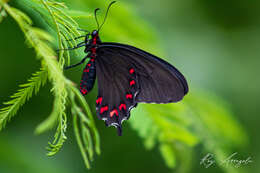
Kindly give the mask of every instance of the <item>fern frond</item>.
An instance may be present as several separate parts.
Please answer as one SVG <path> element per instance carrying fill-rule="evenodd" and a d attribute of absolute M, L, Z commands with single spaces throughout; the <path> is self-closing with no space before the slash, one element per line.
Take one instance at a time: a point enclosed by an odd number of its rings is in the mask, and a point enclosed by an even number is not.
<path fill-rule="evenodd" d="M 56 30 L 58 34 L 58 38 L 59 48 L 60 50 L 64 49 L 63 45 L 67 45 L 66 40 L 68 40 L 68 38 L 64 39 L 61 38 L 63 37 L 70 36 L 69 40 L 71 38 L 75 45 L 76 43 L 74 39 L 74 38 L 80 35 L 79 31 L 77 30 L 78 26 L 77 22 L 64 12 L 67 8 L 65 5 L 65 4 L 55 2 L 55 1 L 50 0 L 44 1 L 46 0 L 40 0 L 40 1 L 48 11 L 52 19 L 55 26 Z M 63 57 L 63 51 L 60 51 L 59 57 L 59 61 L 62 67 L 64 65 L 65 61 Z M 67 58 L 68 65 L 70 62 L 70 57 L 67 53 Z"/>
<path fill-rule="evenodd" d="M 98 134 L 95 126 L 93 126 L 93 117 L 86 102 L 84 102 L 84 99 L 77 89 L 73 87 L 71 92 L 70 94 L 71 108 L 71 112 L 73 116 L 73 125 L 76 139 L 81 153 L 85 164 L 87 168 L 90 168 L 90 161 L 92 161 L 94 156 L 94 151 L 98 154 L 100 154 L 100 147 L 99 136 Z M 82 110 L 77 103 L 77 99 L 78 100 L 80 104 L 84 109 Z M 94 142 L 92 142 L 92 137 L 94 140 Z M 80 126 L 82 128 L 79 128 L 79 124 Z"/>
<path fill-rule="evenodd" d="M 68 94 L 66 89 L 64 85 L 64 89 L 62 90 L 58 89 L 60 88 L 54 88 L 57 89 L 55 92 L 54 108 L 55 108 L 51 114 L 51 117 L 57 117 L 58 122 L 58 126 L 55 134 L 54 139 L 49 149 L 51 151 L 47 154 L 50 156 L 51 156 L 57 153 L 57 151 L 59 151 L 61 147 L 67 138 L 66 138 L 65 134 L 67 126 L 67 119 L 65 111 L 66 109 L 67 94 Z"/>
<path fill-rule="evenodd" d="M 94 16 L 92 14 L 80 11 L 69 10 L 68 13 L 71 17 L 76 19 L 83 18 L 83 19 L 86 18 L 88 18 L 86 19 L 90 18 Z"/>
<path fill-rule="evenodd" d="M 67 91 L 65 87 L 66 78 L 63 75 L 61 68 L 58 64 L 56 60 L 54 51 L 50 47 L 45 40 L 51 41 L 49 36 L 47 36 L 48 34 L 41 30 L 35 28 L 31 26 L 32 23 L 29 17 L 20 11 L 14 8 L 10 7 L 6 4 L 4 4 L 4 7 L 9 14 L 15 19 L 26 36 L 27 42 L 30 45 L 35 49 L 38 57 L 42 60 L 44 65 L 48 71 L 49 77 L 53 84 L 53 90 L 55 98 L 55 106 L 52 114 L 58 114 L 58 120 L 59 124 L 55 136 L 55 138 L 51 147 L 53 149 L 51 152 L 52 154 L 57 152 L 62 144 L 66 138 L 65 136 L 66 124 L 65 106 L 67 97 Z"/>
<path fill-rule="evenodd" d="M 76 136 L 80 149 L 84 146 L 84 151 L 82 153 L 86 166 L 90 167 L 88 159 L 93 160 L 94 152 L 100 153 L 99 137 L 90 109 L 85 100 L 79 92 L 68 79 L 65 78 L 62 71 L 64 63 L 64 56 L 62 50 L 59 55 L 59 63 L 56 59 L 56 56 L 54 52 L 47 42 L 51 42 L 54 40 L 47 33 L 40 29 L 31 26 L 32 22 L 28 16 L 22 12 L 5 4 L 4 5 L 6 11 L 16 20 L 26 37 L 28 45 L 33 47 L 37 53 L 37 57 L 42 61 L 43 66 L 47 69 L 49 78 L 53 85 L 52 90 L 54 97 L 53 111 L 47 119 L 36 128 L 36 133 L 41 133 L 52 128 L 57 124 L 57 126 L 53 141 L 49 143 L 49 147 L 47 148 L 49 151 L 48 155 L 51 156 L 55 154 L 59 151 L 66 139 L 67 117 L 65 113 L 68 98 L 72 107 L 71 109 L 72 113 L 79 117 L 80 123 L 79 122 L 81 132 L 77 133 Z M 63 45 L 67 45 L 65 38 L 72 37 L 69 39 L 74 39 L 79 33 L 77 30 L 77 23 L 70 17 L 63 12 L 60 8 L 66 8 L 64 4 L 57 3 L 54 1 L 35 0 L 35 5 L 31 1 L 27 3 L 35 7 L 42 5 L 44 6 L 45 10 L 40 8 L 34 8 L 44 16 L 51 16 L 52 21 L 51 26 L 56 29 L 58 38 L 59 48 L 63 49 Z M 74 93 L 75 97 L 68 97 L 68 95 L 73 95 Z M 80 143 L 77 136 L 81 136 L 80 138 L 81 142 Z M 75 103 L 77 99 L 80 104 Z M 74 126 L 76 131 L 78 126 Z M 88 154 L 88 158 L 84 156 Z M 83 111 L 80 109 L 83 108 Z"/>
<path fill-rule="evenodd" d="M 42 69 L 42 70 L 33 74 L 32 76 L 28 81 L 28 83 L 19 86 L 23 89 L 18 90 L 18 92 L 11 96 L 12 100 L 2 103 L 7 106 L 3 108 L 0 111 L 0 130 L 2 130 L 5 126 L 8 121 L 16 114 L 19 109 L 25 102 L 31 98 L 33 94 L 37 94 L 39 91 L 40 87 L 44 85 L 46 83 L 47 79 L 47 71 Z"/>
<path fill-rule="evenodd" d="M 100 154 L 100 143 L 99 134 L 96 128 L 91 110 L 90 110 L 89 106 L 82 95 L 77 88 L 76 89 L 73 85 L 69 85 L 73 96 L 75 93 L 75 100 L 71 99 L 72 105 L 72 107 L 74 103 L 76 110 L 75 108 L 74 110 L 79 116 L 81 120 L 81 122 L 84 122 L 84 124 L 82 127 L 83 133 L 83 137 L 84 139 L 84 134 L 88 133 L 86 128 L 88 128 L 91 134 L 91 139 L 89 135 L 88 136 L 88 141 L 93 144 L 94 151 L 98 154 Z M 80 102 L 79 103 L 78 105 L 76 101 Z M 90 157 L 92 161 L 92 157 L 90 155 Z M 88 145 L 86 145 L 87 147 L 88 149 Z M 78 108 L 76 108 L 77 105 Z M 81 107 L 82 109 L 82 110 L 80 109 Z M 94 142 L 91 141 L 93 140 Z M 86 140 L 85 142 L 87 143 Z M 87 151 L 90 152 L 92 151 Z M 83 116 L 84 115 L 86 116 Z"/>
<path fill-rule="evenodd" d="M 8 16 L 7 15 L 3 7 L 2 6 L 1 2 L 0 5 L 0 24 L 4 18 L 4 17 Z"/>

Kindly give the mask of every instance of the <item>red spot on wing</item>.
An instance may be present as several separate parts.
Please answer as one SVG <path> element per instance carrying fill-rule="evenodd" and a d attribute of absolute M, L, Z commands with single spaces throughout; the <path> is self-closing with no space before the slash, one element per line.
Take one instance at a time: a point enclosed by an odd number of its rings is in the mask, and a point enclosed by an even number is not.
<path fill-rule="evenodd" d="M 85 89 L 81 89 L 81 93 L 85 95 L 88 91 Z"/>
<path fill-rule="evenodd" d="M 101 104 L 102 100 L 102 97 L 99 97 L 96 101 L 97 104 Z"/>
<path fill-rule="evenodd" d="M 85 68 L 83 72 L 90 72 L 88 71 L 90 70 Z"/>
<path fill-rule="evenodd" d="M 135 85 L 135 81 L 133 80 L 130 81 L 130 86 Z"/>
<path fill-rule="evenodd" d="M 120 104 L 119 109 L 120 110 L 125 109 L 126 111 L 126 104 Z"/>
<path fill-rule="evenodd" d="M 108 111 L 108 106 L 104 106 L 100 108 L 100 114 L 105 113 L 103 112 Z"/>
<path fill-rule="evenodd" d="M 86 65 L 89 67 L 92 65 L 90 63 Z"/>
<path fill-rule="evenodd" d="M 91 61 L 94 62 L 94 59 L 92 57 Z"/>
<path fill-rule="evenodd" d="M 113 117 L 115 113 L 118 117 L 118 113 L 117 109 L 115 109 L 110 112 L 110 117 Z"/>
<path fill-rule="evenodd" d="M 134 69 L 132 67 L 129 71 L 130 74 L 133 74 L 134 73 Z"/>
<path fill-rule="evenodd" d="M 133 97 L 133 95 L 131 94 L 126 94 L 126 99 L 132 99 Z"/>

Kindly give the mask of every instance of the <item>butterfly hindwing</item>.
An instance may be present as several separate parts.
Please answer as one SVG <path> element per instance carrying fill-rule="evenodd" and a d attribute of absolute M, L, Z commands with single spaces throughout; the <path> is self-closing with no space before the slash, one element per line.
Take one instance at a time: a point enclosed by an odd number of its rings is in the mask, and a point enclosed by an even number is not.
<path fill-rule="evenodd" d="M 98 118 L 104 120 L 108 126 L 112 125 L 118 128 L 119 135 L 121 132 L 121 125 L 122 121 L 128 119 L 130 115 L 130 110 L 136 105 L 135 98 L 139 90 L 138 82 L 136 74 L 133 69 L 134 68 L 130 62 L 126 59 L 119 56 L 114 56 L 114 53 L 106 50 L 104 52 L 97 50 L 96 66 L 98 82 L 98 96 L 96 102 L 96 109 Z"/>

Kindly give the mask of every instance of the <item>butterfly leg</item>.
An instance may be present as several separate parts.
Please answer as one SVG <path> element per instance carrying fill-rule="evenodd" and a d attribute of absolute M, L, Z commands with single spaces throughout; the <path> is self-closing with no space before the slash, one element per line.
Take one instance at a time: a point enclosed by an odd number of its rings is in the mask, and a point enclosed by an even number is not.
<path fill-rule="evenodd" d="M 79 63 L 68 66 L 63 69 L 66 70 L 77 66 L 83 64 L 81 63 L 85 63 L 83 62 L 90 56 L 88 55 L 82 59 Z"/>
<path fill-rule="evenodd" d="M 85 35 L 81 35 L 83 36 L 74 37 L 76 38 L 65 40 L 67 41 L 78 40 L 76 39 L 82 38 L 87 36 Z"/>
<path fill-rule="evenodd" d="M 62 50 L 66 50 L 64 51 L 69 50 L 74 50 L 84 46 L 86 46 L 85 40 L 84 42 L 79 43 L 78 45 L 74 47 L 70 47 L 63 49 L 58 49 L 57 52 L 58 52 Z"/>
<path fill-rule="evenodd" d="M 88 39 L 90 35 L 88 32 L 88 34 L 79 36 L 74 38 L 75 39 L 69 39 L 65 41 L 67 41 L 78 40 L 76 39 L 83 38 L 84 36 L 85 40 L 84 42 L 88 42 Z"/>
<path fill-rule="evenodd" d="M 80 28 L 77 28 L 77 30 L 90 33 L 88 30 Z"/>

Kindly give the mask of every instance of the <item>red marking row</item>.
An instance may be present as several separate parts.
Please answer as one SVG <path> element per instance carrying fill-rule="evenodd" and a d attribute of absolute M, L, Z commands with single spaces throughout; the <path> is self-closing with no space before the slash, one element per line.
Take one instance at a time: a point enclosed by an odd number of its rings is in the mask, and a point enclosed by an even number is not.
<path fill-rule="evenodd" d="M 131 94 L 126 94 L 126 99 L 132 99 L 133 97 L 133 95 Z"/>
<path fill-rule="evenodd" d="M 81 89 L 81 93 L 85 95 L 88 91 L 85 89 Z"/>
<path fill-rule="evenodd" d="M 118 116 L 118 112 L 117 109 L 115 109 L 110 112 L 110 117 L 113 117 L 115 113 L 117 117 Z"/>
<path fill-rule="evenodd" d="M 120 104 L 119 109 L 120 110 L 125 109 L 126 111 L 126 104 Z"/>
<path fill-rule="evenodd" d="M 135 81 L 133 80 L 130 81 L 130 86 L 135 85 Z"/>
<path fill-rule="evenodd" d="M 130 74 L 133 74 L 135 72 L 133 68 L 132 67 L 129 71 Z"/>
<path fill-rule="evenodd" d="M 108 111 L 108 106 L 103 106 L 105 107 L 101 107 L 100 112 L 100 114 L 105 113 L 103 112 Z"/>
<path fill-rule="evenodd" d="M 100 97 L 96 100 L 96 104 L 101 104 L 102 102 L 102 97 Z"/>

